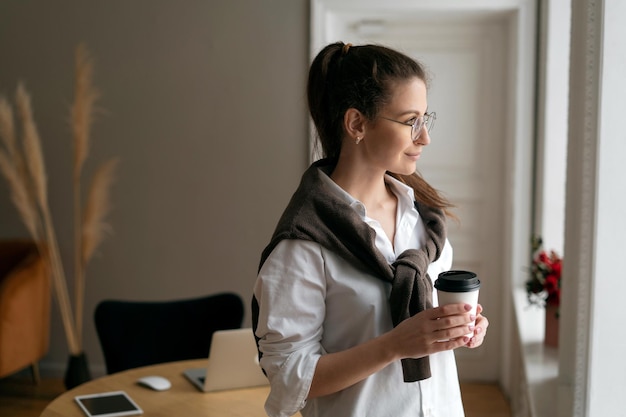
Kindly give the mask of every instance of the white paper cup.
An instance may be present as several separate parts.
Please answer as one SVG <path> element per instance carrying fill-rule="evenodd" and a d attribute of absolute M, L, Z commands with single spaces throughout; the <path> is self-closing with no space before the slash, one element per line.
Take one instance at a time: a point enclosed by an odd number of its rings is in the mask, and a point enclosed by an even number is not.
<path fill-rule="evenodd" d="M 447 304 L 464 303 L 472 306 L 471 314 L 476 315 L 480 285 L 480 281 L 477 277 L 475 273 L 469 271 L 455 270 L 440 273 L 433 286 L 437 289 L 438 302 L 440 307 Z M 473 337 L 473 332 L 466 335 L 468 337 Z M 471 325 L 475 325 L 474 321 Z"/>

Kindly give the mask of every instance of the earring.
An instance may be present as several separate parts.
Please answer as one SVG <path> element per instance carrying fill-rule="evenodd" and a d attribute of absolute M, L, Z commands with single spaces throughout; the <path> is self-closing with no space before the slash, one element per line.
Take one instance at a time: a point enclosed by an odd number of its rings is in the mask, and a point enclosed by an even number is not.
<path fill-rule="evenodd" d="M 361 137 L 357 137 L 355 141 L 355 144 L 358 145 L 363 138 Z"/>

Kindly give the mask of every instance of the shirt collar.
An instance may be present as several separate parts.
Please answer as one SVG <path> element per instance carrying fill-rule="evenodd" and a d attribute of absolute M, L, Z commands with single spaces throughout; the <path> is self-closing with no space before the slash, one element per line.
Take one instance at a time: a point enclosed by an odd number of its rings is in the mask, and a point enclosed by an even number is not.
<path fill-rule="evenodd" d="M 325 170 L 320 169 L 322 181 L 328 186 L 330 192 L 335 196 L 348 204 L 361 216 L 366 216 L 366 209 L 362 202 L 356 199 L 344 190 L 333 181 Z M 414 207 L 414 190 L 410 187 L 387 174 L 385 176 L 385 183 L 389 185 L 393 193 L 397 196 L 399 203 L 403 209 Z"/>

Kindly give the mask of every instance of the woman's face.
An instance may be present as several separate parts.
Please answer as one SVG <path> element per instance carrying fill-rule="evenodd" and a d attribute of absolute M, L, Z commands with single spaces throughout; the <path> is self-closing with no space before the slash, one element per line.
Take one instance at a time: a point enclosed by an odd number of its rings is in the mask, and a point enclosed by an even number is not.
<path fill-rule="evenodd" d="M 420 79 L 414 78 L 409 80 L 392 84 L 392 93 L 390 102 L 382 109 L 374 120 L 368 122 L 366 133 L 363 140 L 364 149 L 368 165 L 398 174 L 409 175 L 415 171 L 417 161 L 420 157 L 424 146 L 430 144 L 430 138 L 426 128 L 422 128 L 419 136 L 414 142 L 411 138 L 412 130 L 411 125 L 417 117 L 425 115 L 427 108 L 427 92 L 425 83 Z M 391 120 L 410 124 L 405 125 Z"/>

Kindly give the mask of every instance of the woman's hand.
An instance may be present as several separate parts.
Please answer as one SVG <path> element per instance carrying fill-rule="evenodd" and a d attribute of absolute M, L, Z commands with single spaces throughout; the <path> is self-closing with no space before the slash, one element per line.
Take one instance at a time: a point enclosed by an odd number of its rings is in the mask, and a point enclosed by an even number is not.
<path fill-rule="evenodd" d="M 472 306 L 460 303 L 447 305 L 425 310 L 405 320 L 388 332 L 376 338 L 342 351 L 322 355 L 318 361 L 307 399 L 310 399 L 334 393 L 351 386 L 383 368 L 393 361 L 405 358 L 420 358 L 437 352 L 454 349 L 463 346 L 469 346 L 472 340 L 481 342 L 488 323 L 485 318 L 480 319 L 470 314 Z M 477 333 L 472 323 L 475 319 L 482 331 Z M 465 336 L 473 331 L 475 335 L 472 338 Z M 481 306 L 477 311 L 483 311 Z"/>
<path fill-rule="evenodd" d="M 424 357 L 437 352 L 454 349 L 467 345 L 472 341 L 466 335 L 475 331 L 475 327 L 471 323 L 478 318 L 470 314 L 471 306 L 466 303 L 450 304 L 425 310 L 402 322 L 387 334 L 393 339 L 390 344 L 396 352 L 398 358 L 417 358 Z"/>
<path fill-rule="evenodd" d="M 481 314 L 483 310 L 482 306 L 478 303 L 477 310 L 477 314 L 475 327 L 473 336 L 465 346 L 469 348 L 474 348 L 479 347 L 483 343 L 489 323 L 488 319 Z"/>

